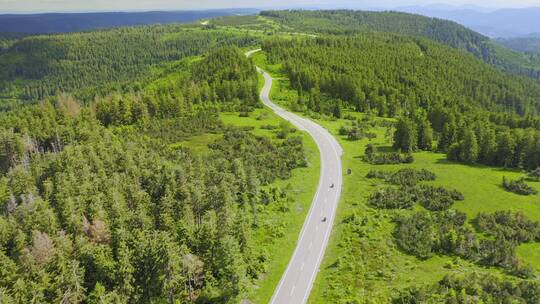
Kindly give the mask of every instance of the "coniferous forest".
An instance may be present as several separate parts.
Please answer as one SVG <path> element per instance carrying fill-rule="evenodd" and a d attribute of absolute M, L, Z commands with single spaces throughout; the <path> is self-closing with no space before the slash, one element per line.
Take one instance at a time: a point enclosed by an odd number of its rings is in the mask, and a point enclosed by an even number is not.
<path fill-rule="evenodd" d="M 256 16 L 234 16 L 185 25 L 154 25 L 51 35 L 0 34 L 0 303 L 267 303 L 292 252 L 317 186 L 320 164 L 309 160 L 316 144 L 304 140 L 309 137 L 265 110 L 258 97 L 262 81 L 255 64 L 275 77 L 271 98 L 278 104 L 327 128 L 344 148 L 343 192 L 328 249 L 313 288 L 309 303 L 540 303 L 540 208 L 537 197 L 540 186 L 540 65 L 534 58 L 493 44 L 489 39 L 455 23 L 405 13 L 344 11 L 292 11 L 264 11 Z M 300 170 L 314 183 L 306 190 L 289 183 Z M 244 52 L 261 47 L 262 51 L 247 59 Z"/>
<path fill-rule="evenodd" d="M 224 125 L 218 116 L 222 108 L 246 110 L 257 106 L 257 77 L 253 64 L 234 46 L 209 51 L 203 58 L 179 68 L 181 73 L 172 79 L 159 80 L 141 92 L 109 95 L 86 105 L 66 94 L 0 113 L 1 166 L 0 193 L 2 204 L 0 248 L 0 298 L 3 303 L 74 303 L 225 302 L 234 301 L 266 268 L 266 255 L 252 243 L 252 234 L 261 225 L 259 211 L 268 205 L 287 204 L 287 193 L 268 185 L 279 179 L 288 179 L 295 168 L 306 166 L 302 140 L 291 135 L 279 141 L 253 135 L 249 130 Z M 172 144 L 194 135 L 210 132 L 223 134 L 209 145 L 209 153 L 201 155 L 184 148 L 171 148 Z"/>

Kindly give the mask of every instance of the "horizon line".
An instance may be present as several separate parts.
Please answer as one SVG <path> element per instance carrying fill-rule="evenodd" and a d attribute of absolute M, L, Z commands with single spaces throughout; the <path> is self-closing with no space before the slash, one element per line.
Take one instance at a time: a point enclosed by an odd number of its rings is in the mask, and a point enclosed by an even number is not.
<path fill-rule="evenodd" d="M 40 11 L 12 11 L 2 12 L 0 9 L 0 15 L 29 15 L 52 14 L 81 14 L 104 13 L 155 13 L 160 12 L 164 13 L 185 12 L 226 11 L 251 10 L 255 11 L 270 10 L 286 10 L 290 9 L 321 10 L 343 9 L 356 10 L 396 10 L 413 7 L 428 8 L 439 4 L 433 3 L 435 4 L 419 5 L 408 5 L 392 7 L 377 7 L 341 6 L 323 6 L 319 7 L 315 6 L 269 6 L 247 7 L 235 7 L 213 8 L 187 8 L 139 9 L 99 10 L 92 10 Z M 501 10 L 524 9 L 540 8 L 540 5 L 536 6 L 510 7 L 497 7 L 475 6 L 480 9 L 489 9 L 493 12 Z M 472 8 L 467 8 L 468 5 L 446 5 L 457 10 L 475 10 Z"/>

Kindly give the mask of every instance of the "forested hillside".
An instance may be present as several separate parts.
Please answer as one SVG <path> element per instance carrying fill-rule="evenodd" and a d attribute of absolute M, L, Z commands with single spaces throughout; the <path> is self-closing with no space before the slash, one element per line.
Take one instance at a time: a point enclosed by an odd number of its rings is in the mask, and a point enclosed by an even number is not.
<path fill-rule="evenodd" d="M 17 41 L 0 52 L 0 96 L 30 100 L 38 100 L 64 92 L 75 92 L 76 96 L 84 100 L 92 100 L 94 96 L 112 91 L 124 91 L 137 90 L 145 81 L 152 71 L 152 67 L 163 66 L 169 62 L 200 54 L 209 49 L 220 46 L 235 45 L 240 47 L 251 45 L 257 40 L 253 37 L 222 31 L 207 31 L 196 28 L 169 25 L 127 28 L 83 33 L 60 35 L 32 36 Z"/>
<path fill-rule="evenodd" d="M 355 37 L 340 37 L 290 40 L 278 39 L 266 41 L 263 45 L 270 61 L 282 63 L 285 71 L 290 78 L 292 86 L 306 97 L 307 107 L 314 110 L 317 105 L 309 103 L 309 94 L 320 90 L 353 106 L 359 111 L 376 110 L 380 116 L 393 116 L 403 113 L 411 113 L 422 107 L 428 110 L 438 106 L 462 112 L 470 109 L 516 113 L 520 115 L 537 114 L 540 110 L 540 85 L 533 80 L 509 76 L 485 64 L 473 57 L 425 39 L 390 34 L 366 33 Z"/>
<path fill-rule="evenodd" d="M 25 35 L 23 34 L 9 33 L 4 33 L 0 32 L 0 52 L 4 51 L 7 49 L 17 40 L 25 37 Z"/>
<path fill-rule="evenodd" d="M 257 231 L 270 226 L 264 221 L 270 210 L 288 210 L 288 196 L 285 190 L 270 186 L 273 181 L 290 178 L 292 169 L 306 166 L 302 139 L 286 134 L 277 138 L 255 136 L 247 129 L 224 126 L 219 117 L 220 108 L 236 109 L 258 106 L 256 97 L 257 77 L 253 64 L 236 48 L 219 48 L 193 63 L 178 66 L 175 72 L 153 82 L 136 93 L 99 98 L 86 107 L 66 94 L 0 113 L 0 303 L 215 303 L 236 302 L 267 267 L 267 253 L 251 238 Z M 176 143 L 209 132 L 216 135 L 205 153 L 196 153 Z M 202 45 L 186 45 L 185 53 L 202 51 Z M 274 239 L 267 234 L 266 243 Z"/>
<path fill-rule="evenodd" d="M 280 63 L 299 95 L 294 108 L 335 115 L 343 104 L 362 112 L 374 111 L 380 116 L 404 118 L 397 123 L 394 147 L 403 151 L 432 150 L 433 133 L 438 140 L 437 150 L 448 153 L 448 159 L 533 170 L 540 166 L 539 144 L 540 132 L 538 116 L 540 109 L 540 85 L 534 80 L 510 76 L 483 63 L 474 57 L 423 39 L 392 35 L 371 34 L 367 33 L 354 38 L 322 38 L 291 40 L 276 39 L 265 42 L 263 49 L 267 51 L 270 62 Z M 330 100 L 322 98 L 324 94 L 331 96 Z"/>
<path fill-rule="evenodd" d="M 326 34 L 351 35 L 368 31 L 396 33 L 414 36 L 425 37 L 452 47 L 461 49 L 471 53 L 486 62 L 509 72 L 540 78 L 540 59 L 532 57 L 525 57 L 521 54 L 501 47 L 491 42 L 489 38 L 464 27 L 454 22 L 405 13 L 393 12 L 374 12 L 339 10 L 319 11 L 292 10 L 288 11 L 263 11 L 260 15 L 271 19 L 285 30 L 296 32 L 304 32 Z"/>
<path fill-rule="evenodd" d="M 515 38 L 497 39 L 496 41 L 501 44 L 511 49 L 518 51 L 525 52 L 533 54 L 540 54 L 540 37 L 536 36 L 532 36 L 530 37 L 521 37 Z"/>

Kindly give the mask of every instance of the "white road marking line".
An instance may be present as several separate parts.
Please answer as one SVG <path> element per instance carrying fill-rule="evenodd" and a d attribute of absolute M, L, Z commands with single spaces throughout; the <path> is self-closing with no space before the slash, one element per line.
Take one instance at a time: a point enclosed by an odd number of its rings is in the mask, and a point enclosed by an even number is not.
<path fill-rule="evenodd" d="M 300 270 L 302 271 L 305 265 L 305 262 L 302 262 Z"/>
<path fill-rule="evenodd" d="M 293 294 L 295 289 L 295 284 L 291 289 L 290 296 L 292 297 Z"/>

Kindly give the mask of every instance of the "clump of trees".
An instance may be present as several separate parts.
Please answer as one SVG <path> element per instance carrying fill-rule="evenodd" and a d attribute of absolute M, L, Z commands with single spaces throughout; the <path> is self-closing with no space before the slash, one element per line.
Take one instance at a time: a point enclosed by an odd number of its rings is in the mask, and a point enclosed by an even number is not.
<path fill-rule="evenodd" d="M 514 240 L 508 239 L 501 235 L 496 235 L 494 239 L 481 239 L 469 228 L 465 225 L 466 219 L 466 214 L 453 210 L 434 213 L 422 212 L 417 212 L 409 216 L 405 215 L 396 217 L 396 227 L 394 233 L 397 243 L 403 250 L 420 258 L 428 258 L 436 254 L 457 255 L 465 259 L 484 265 L 500 267 L 517 276 L 528 277 L 533 275 L 531 268 L 520 263 L 516 256 L 515 250 L 518 243 Z"/>
<path fill-rule="evenodd" d="M 503 177 L 502 184 L 503 188 L 511 192 L 522 195 L 535 195 L 539 192 L 536 189 L 530 186 L 522 179 L 514 180 L 510 180 L 505 177 Z"/>
<path fill-rule="evenodd" d="M 435 284 L 422 287 L 413 287 L 399 293 L 391 302 L 395 304 L 408 303 L 430 303 L 434 302 L 455 303 L 465 303 L 481 301 L 483 303 L 535 303 L 540 296 L 540 283 L 533 280 L 525 280 L 515 281 L 489 274 L 482 274 L 473 273 L 464 275 L 447 275 L 441 280 Z"/>
<path fill-rule="evenodd" d="M 409 164 L 414 162 L 414 158 L 412 154 L 404 154 L 395 152 L 385 153 L 371 153 L 366 151 L 365 157 L 366 161 L 374 165 L 395 164 Z"/>
<path fill-rule="evenodd" d="M 410 168 L 404 168 L 406 169 L 401 169 L 395 172 L 382 171 L 378 170 L 370 170 L 366 176 L 368 178 L 376 178 L 383 179 L 387 182 L 397 185 L 406 186 L 413 186 L 417 184 L 422 181 L 432 181 L 436 179 L 436 175 L 432 172 L 425 169 L 418 170 Z"/>
<path fill-rule="evenodd" d="M 367 178 L 375 178 L 384 179 L 385 182 L 400 186 L 398 187 L 387 187 L 379 189 L 369 197 L 368 202 L 372 207 L 379 209 L 410 209 L 416 203 L 418 203 L 428 210 L 435 211 L 441 211 L 449 209 L 455 201 L 464 199 L 463 195 L 459 192 L 455 190 L 448 190 L 442 187 L 438 187 L 419 183 L 423 181 L 432 181 L 436 179 L 435 174 L 425 169 L 418 170 L 408 168 L 393 172 L 381 171 L 373 170 L 367 173 Z"/>
<path fill-rule="evenodd" d="M 481 231 L 494 235 L 502 236 L 506 239 L 515 241 L 519 243 L 537 242 L 540 241 L 540 223 L 528 219 L 525 214 L 521 212 L 499 211 L 490 214 L 486 213 L 479 213 L 475 221 Z"/>

